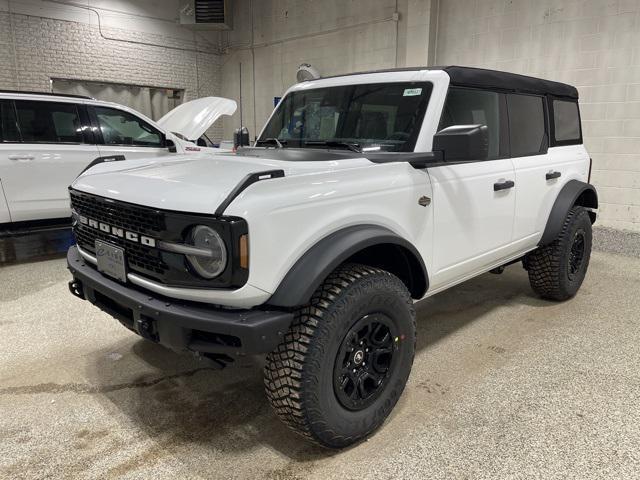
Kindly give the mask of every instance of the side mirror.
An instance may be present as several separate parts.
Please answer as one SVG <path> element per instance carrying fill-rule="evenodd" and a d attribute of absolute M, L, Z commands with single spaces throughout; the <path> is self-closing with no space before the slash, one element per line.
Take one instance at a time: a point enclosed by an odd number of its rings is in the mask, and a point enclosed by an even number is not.
<path fill-rule="evenodd" d="M 173 140 L 165 138 L 164 143 L 165 148 L 167 148 L 169 152 L 174 153 L 178 152 L 177 151 L 177 148 Z"/>
<path fill-rule="evenodd" d="M 234 149 L 237 149 L 239 147 L 249 146 L 250 142 L 248 129 L 246 127 L 242 127 L 234 130 Z"/>
<path fill-rule="evenodd" d="M 454 125 L 446 128 L 436 133 L 433 139 L 433 152 L 442 152 L 444 162 L 482 160 L 486 160 L 488 157 L 489 144 L 488 129 L 487 125 Z"/>

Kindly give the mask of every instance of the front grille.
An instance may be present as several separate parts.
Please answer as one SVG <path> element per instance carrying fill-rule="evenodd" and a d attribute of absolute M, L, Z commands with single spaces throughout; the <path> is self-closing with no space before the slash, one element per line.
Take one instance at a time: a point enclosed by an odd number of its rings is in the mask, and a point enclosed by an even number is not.
<path fill-rule="evenodd" d="M 73 209 L 77 212 L 90 218 L 146 235 L 151 236 L 156 236 L 166 228 L 164 215 L 159 211 L 153 209 L 138 206 L 90 195 L 82 194 L 72 191 L 71 194 L 71 204 Z"/>
<path fill-rule="evenodd" d="M 101 240 L 123 248 L 128 270 L 145 277 L 171 287 L 222 288 L 240 287 L 246 283 L 249 271 L 237 265 L 240 257 L 239 245 L 241 236 L 248 234 L 247 222 L 240 218 L 157 209 L 101 197 L 70 189 L 71 205 L 76 217 L 73 229 L 78 246 L 95 256 L 95 240 Z M 146 245 L 143 240 L 162 241 L 173 243 L 184 243 L 189 233 L 197 225 L 207 225 L 215 229 L 223 239 L 227 247 L 229 260 L 225 269 L 218 277 L 211 279 L 203 278 L 193 271 L 186 257 L 182 254 Z M 138 241 L 129 240 L 126 232 L 139 235 Z M 107 232 L 101 230 L 101 222 L 107 226 Z M 114 231 L 112 227 L 123 231 Z"/>
<path fill-rule="evenodd" d="M 71 204 L 74 211 L 83 216 L 134 232 L 156 238 L 165 230 L 165 219 L 163 213 L 156 210 L 71 191 Z M 160 253 L 157 249 L 134 243 L 96 229 L 77 223 L 74 228 L 77 243 L 84 250 L 95 255 L 95 240 L 99 239 L 121 247 L 125 250 L 127 265 L 129 269 L 161 280 L 170 268 L 162 259 Z"/>
<path fill-rule="evenodd" d="M 129 269 L 136 270 L 145 273 L 157 274 L 162 275 L 170 268 L 162 260 L 157 250 L 145 247 L 141 245 L 131 243 L 98 230 L 81 226 L 75 226 L 74 231 L 78 245 L 84 250 L 95 254 L 95 240 L 98 239 L 116 245 L 125 249 L 126 255 L 125 255 Z"/>

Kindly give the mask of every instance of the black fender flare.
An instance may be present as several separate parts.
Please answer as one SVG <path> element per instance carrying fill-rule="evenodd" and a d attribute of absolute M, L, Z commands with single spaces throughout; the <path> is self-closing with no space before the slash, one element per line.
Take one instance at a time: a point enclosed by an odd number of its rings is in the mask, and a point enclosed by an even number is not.
<path fill-rule="evenodd" d="M 576 180 L 571 180 L 563 186 L 556 199 L 549 215 L 544 232 L 538 245 L 543 246 L 553 242 L 560 232 L 565 219 L 570 209 L 577 204 L 590 208 L 598 208 L 598 199 L 596 189 L 591 184 Z M 592 222 L 595 221 L 595 213 L 591 216 Z"/>
<path fill-rule="evenodd" d="M 273 306 L 282 307 L 295 307 L 308 303 L 316 290 L 335 268 L 357 253 L 369 247 L 381 245 L 389 245 L 399 247 L 412 256 L 411 261 L 413 265 L 417 265 L 416 285 L 412 292 L 413 298 L 421 298 L 428 288 L 429 281 L 426 267 L 421 256 L 413 244 L 387 228 L 376 225 L 356 225 L 341 229 L 321 239 L 302 255 L 290 269 L 281 282 L 274 293 L 266 303 Z"/>

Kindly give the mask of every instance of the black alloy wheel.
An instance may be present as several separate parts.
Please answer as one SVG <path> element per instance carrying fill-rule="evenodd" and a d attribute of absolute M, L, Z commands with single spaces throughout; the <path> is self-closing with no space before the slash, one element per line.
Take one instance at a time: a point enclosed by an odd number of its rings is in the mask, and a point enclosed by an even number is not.
<path fill-rule="evenodd" d="M 574 280 L 577 274 L 581 269 L 585 256 L 585 231 L 581 229 L 575 233 L 569 254 L 567 265 L 567 272 L 569 280 Z"/>
<path fill-rule="evenodd" d="M 392 374 L 396 365 L 394 353 L 395 345 L 398 340 L 393 324 L 387 316 L 381 313 L 375 313 L 363 317 L 354 324 L 346 335 L 338 352 L 334 368 L 334 390 L 337 398 L 344 407 L 350 410 L 361 410 L 372 404 L 384 389 L 387 381 Z"/>

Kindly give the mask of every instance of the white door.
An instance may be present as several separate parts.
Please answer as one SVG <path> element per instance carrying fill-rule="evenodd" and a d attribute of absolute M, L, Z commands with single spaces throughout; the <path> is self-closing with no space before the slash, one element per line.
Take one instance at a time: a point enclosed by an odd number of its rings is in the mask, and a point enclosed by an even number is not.
<path fill-rule="evenodd" d="M 446 100 L 439 129 L 457 125 L 482 124 L 488 126 L 489 144 L 488 159 L 434 167 L 428 169 L 433 189 L 434 231 L 432 285 L 434 290 L 455 282 L 474 274 L 508 255 L 511 249 L 515 204 L 515 179 L 513 165 L 507 154 L 508 144 L 505 135 L 506 112 L 504 94 L 488 91 L 451 87 Z"/>
<path fill-rule="evenodd" d="M 545 121 L 542 96 L 509 94 L 507 98 L 509 113 L 511 148 L 516 178 L 516 212 L 514 226 L 514 242 L 525 248 L 535 246 L 543 233 L 550 211 L 561 188 L 568 179 L 583 175 L 589 160 L 587 152 L 580 145 L 565 145 L 570 142 L 581 143 L 581 139 L 577 103 L 573 101 L 552 100 L 552 106 L 556 119 L 550 124 L 557 126 L 553 143 L 560 142 L 560 146 L 545 148 L 549 141 L 545 133 Z"/>
<path fill-rule="evenodd" d="M 99 106 L 88 106 L 94 113 L 94 121 L 97 121 L 104 142 L 99 145 L 100 156 L 106 156 L 123 155 L 126 160 L 137 158 L 157 157 L 173 154 L 164 145 L 164 136 L 162 132 L 143 119 L 127 111 L 116 108 Z"/>
<path fill-rule="evenodd" d="M 511 186 L 514 182 L 514 170 L 510 159 L 488 161 L 430 168 L 429 173 L 433 189 L 434 229 L 433 274 L 433 287 L 436 288 L 476 272 L 507 255 L 510 248 L 515 207 L 515 191 Z"/>
<path fill-rule="evenodd" d="M 59 102 L 16 100 L 15 105 L 19 129 L 19 140 L 0 145 L 0 177 L 12 222 L 64 218 L 70 217 L 68 187 L 87 165 L 99 155 L 96 145 L 86 143 L 77 105 L 69 102 Z"/>

